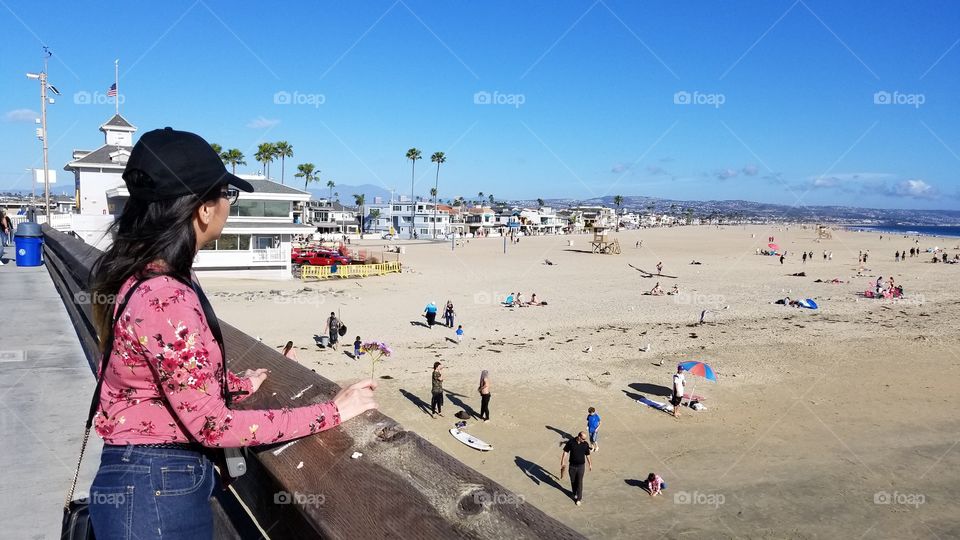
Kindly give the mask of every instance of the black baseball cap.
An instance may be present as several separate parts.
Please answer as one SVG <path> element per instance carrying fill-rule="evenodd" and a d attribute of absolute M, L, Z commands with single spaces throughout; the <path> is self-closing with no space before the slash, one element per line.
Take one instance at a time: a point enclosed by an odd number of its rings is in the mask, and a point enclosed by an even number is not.
<path fill-rule="evenodd" d="M 191 194 L 201 197 L 217 186 L 228 184 L 247 192 L 254 192 L 253 186 L 248 182 L 228 172 L 221 158 L 206 140 L 196 134 L 167 127 L 146 132 L 134 146 L 122 176 L 132 198 L 149 201 L 165 200 Z"/>

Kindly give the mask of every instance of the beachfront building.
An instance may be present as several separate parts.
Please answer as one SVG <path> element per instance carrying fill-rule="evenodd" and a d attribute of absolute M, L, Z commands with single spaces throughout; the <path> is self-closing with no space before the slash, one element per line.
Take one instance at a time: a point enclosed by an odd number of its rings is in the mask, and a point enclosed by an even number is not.
<path fill-rule="evenodd" d="M 373 204 L 368 204 L 366 210 L 367 214 L 374 209 L 378 210 L 380 216 L 368 229 L 365 225 L 366 230 L 372 233 L 398 235 L 405 238 L 410 238 L 412 234 L 419 238 L 428 239 L 435 233 L 437 238 L 445 237 L 450 230 L 450 206 L 439 204 L 434 213 L 434 203 L 429 201 L 411 201 L 408 197 L 400 196 L 399 200 L 384 203 L 379 197 L 375 199 Z"/>
<path fill-rule="evenodd" d="M 74 150 L 70 161 L 63 169 L 74 174 L 77 212 L 82 215 L 95 215 L 106 216 L 114 213 L 108 206 L 107 190 L 124 185 L 122 174 L 133 146 L 132 138 L 137 129 L 121 115 L 116 114 L 99 127 L 104 136 L 104 144 L 94 150 Z"/>
<path fill-rule="evenodd" d="M 355 235 L 359 233 L 360 224 L 358 211 L 343 205 L 340 202 L 323 198 L 318 200 L 310 200 L 305 204 L 306 222 L 314 227 L 315 231 L 322 234 Z"/>
<path fill-rule="evenodd" d="M 465 208 L 463 217 L 466 228 L 466 232 L 476 237 L 484 237 L 491 236 L 494 232 L 496 224 L 496 215 L 492 208 L 480 206 L 472 206 L 474 207 Z"/>
<path fill-rule="evenodd" d="M 311 198 L 309 193 L 271 181 L 260 175 L 242 175 L 236 175 L 250 182 L 254 189 L 252 193 L 240 192 L 237 204 L 230 207 L 230 212 L 220 238 L 202 247 L 194 260 L 194 268 L 198 270 L 290 270 L 292 236 L 313 233 L 314 227 L 300 223 L 300 208 Z M 125 184 L 108 190 L 106 196 L 113 215 L 120 215 L 129 196 Z"/>
<path fill-rule="evenodd" d="M 590 230 L 594 228 L 609 228 L 615 226 L 617 217 L 614 210 L 610 208 L 602 206 L 584 206 L 580 206 L 572 207 L 568 210 L 578 214 L 582 225 L 582 229 L 586 230 Z"/>

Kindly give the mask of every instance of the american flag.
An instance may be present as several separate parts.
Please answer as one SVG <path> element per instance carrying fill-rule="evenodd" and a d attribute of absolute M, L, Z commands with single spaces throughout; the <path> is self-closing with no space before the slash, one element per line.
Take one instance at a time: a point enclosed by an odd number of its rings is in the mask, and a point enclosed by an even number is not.
<path fill-rule="evenodd" d="M 113 83 L 108 90 L 106 95 L 109 97 L 116 97 L 117 95 L 117 87 L 116 83 Z"/>

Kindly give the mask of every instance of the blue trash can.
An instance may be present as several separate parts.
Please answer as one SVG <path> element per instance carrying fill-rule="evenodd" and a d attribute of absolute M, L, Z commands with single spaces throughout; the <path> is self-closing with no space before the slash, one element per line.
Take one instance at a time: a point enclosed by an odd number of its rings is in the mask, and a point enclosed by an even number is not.
<path fill-rule="evenodd" d="M 43 264 L 42 255 L 43 234 L 40 225 L 32 222 L 24 222 L 19 224 L 16 230 L 14 243 L 16 254 L 15 260 L 18 267 L 21 266 L 28 267 L 39 266 Z"/>

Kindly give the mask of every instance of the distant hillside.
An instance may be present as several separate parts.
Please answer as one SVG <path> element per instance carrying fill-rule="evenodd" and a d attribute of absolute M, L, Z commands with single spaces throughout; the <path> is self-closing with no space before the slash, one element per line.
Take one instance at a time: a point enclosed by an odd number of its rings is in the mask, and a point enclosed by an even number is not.
<path fill-rule="evenodd" d="M 874 223 L 914 225 L 960 225 L 960 211 L 954 210 L 873 209 L 842 206 L 791 206 L 738 200 L 706 201 L 683 201 L 640 196 L 624 196 L 622 208 L 626 211 L 646 211 L 650 208 L 659 213 L 683 214 L 688 208 L 692 209 L 695 217 L 717 216 L 774 220 L 836 222 L 865 224 Z M 578 200 L 570 199 L 551 199 L 543 201 L 549 205 L 560 208 L 584 204 L 614 206 L 612 195 L 598 198 Z M 527 205 L 535 206 L 536 201 L 521 201 Z"/>

